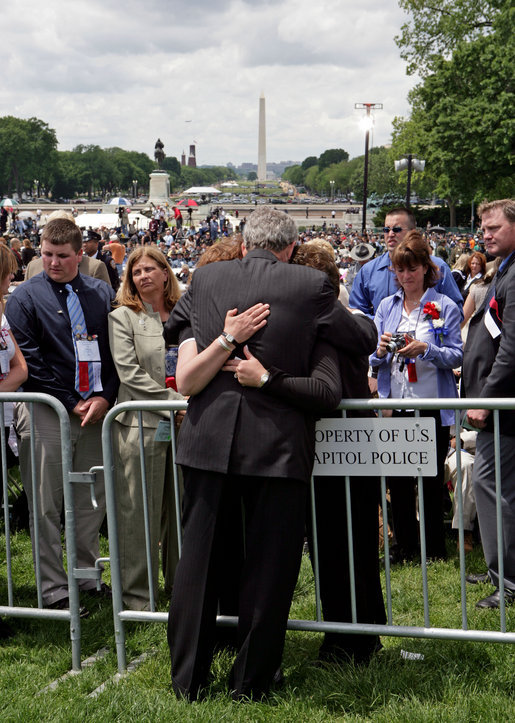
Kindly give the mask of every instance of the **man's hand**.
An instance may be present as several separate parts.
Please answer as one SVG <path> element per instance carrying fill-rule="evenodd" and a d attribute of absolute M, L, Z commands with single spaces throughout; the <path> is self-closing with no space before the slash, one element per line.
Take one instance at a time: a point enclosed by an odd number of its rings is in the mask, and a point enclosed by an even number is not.
<path fill-rule="evenodd" d="M 471 409 L 467 411 L 467 419 L 470 425 L 479 429 L 482 429 L 486 427 L 486 421 L 492 410 L 476 409 Z"/>
<path fill-rule="evenodd" d="M 89 399 L 79 402 L 73 410 L 73 413 L 80 417 L 82 421 L 80 426 L 84 427 L 88 424 L 93 424 L 99 421 L 104 416 L 108 409 L 109 405 L 108 401 L 104 397 L 98 396 L 92 396 Z"/>

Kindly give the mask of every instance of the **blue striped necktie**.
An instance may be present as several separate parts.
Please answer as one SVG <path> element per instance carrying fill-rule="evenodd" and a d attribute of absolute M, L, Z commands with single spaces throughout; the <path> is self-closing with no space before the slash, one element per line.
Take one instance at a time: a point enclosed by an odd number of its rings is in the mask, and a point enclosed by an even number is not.
<path fill-rule="evenodd" d="M 87 337 L 87 329 L 83 311 L 78 296 L 73 290 L 71 284 L 65 284 L 65 287 L 68 292 L 67 297 L 67 306 L 71 324 L 72 338 L 74 347 L 76 364 L 75 369 L 75 389 L 85 400 L 93 392 L 94 386 L 94 377 L 92 364 L 89 362 L 82 362 L 88 364 L 88 368 L 89 390 L 80 390 L 79 360 L 77 344 L 77 337 Z"/>

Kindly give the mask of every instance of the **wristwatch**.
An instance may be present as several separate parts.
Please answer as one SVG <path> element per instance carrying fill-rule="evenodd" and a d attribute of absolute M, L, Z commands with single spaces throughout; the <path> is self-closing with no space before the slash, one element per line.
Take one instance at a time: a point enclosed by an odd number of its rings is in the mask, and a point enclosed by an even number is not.
<path fill-rule="evenodd" d="M 223 330 L 221 335 L 225 338 L 228 343 L 233 345 L 237 345 L 237 343 L 234 337 L 235 336 L 233 336 L 225 331 L 224 332 Z"/>
<path fill-rule="evenodd" d="M 266 384 L 269 380 L 270 376 L 270 374 L 267 370 L 267 372 L 263 373 L 261 377 L 260 376 L 260 381 L 259 388 L 260 388 Z"/>

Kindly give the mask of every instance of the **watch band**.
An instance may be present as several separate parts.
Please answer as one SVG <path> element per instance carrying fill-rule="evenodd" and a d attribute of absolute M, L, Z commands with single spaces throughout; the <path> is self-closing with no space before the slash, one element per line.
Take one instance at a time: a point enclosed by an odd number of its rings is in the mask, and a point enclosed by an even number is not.
<path fill-rule="evenodd" d="M 233 345 L 236 345 L 237 343 L 235 339 L 232 335 L 225 331 L 222 331 L 221 335 L 225 338 L 227 342 Z"/>
<path fill-rule="evenodd" d="M 260 379 L 260 381 L 259 388 L 263 387 L 269 380 L 270 376 L 270 374 L 267 370 L 265 373 L 263 373 Z"/>

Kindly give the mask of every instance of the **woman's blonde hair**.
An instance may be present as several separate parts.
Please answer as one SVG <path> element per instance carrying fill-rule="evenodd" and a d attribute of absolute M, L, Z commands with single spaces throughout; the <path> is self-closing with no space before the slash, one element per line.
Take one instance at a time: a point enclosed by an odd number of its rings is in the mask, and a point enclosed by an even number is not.
<path fill-rule="evenodd" d="M 134 265 L 143 258 L 147 257 L 155 261 L 159 268 L 168 272 L 167 279 L 164 285 L 163 291 L 165 307 L 169 311 L 171 311 L 181 296 L 181 290 L 177 279 L 169 265 L 163 252 L 156 247 L 148 246 L 140 246 L 130 253 L 124 275 L 122 284 L 116 295 L 115 302 L 115 306 L 126 306 L 134 311 L 143 311 L 144 307 L 143 303 L 137 291 L 133 281 L 132 272 Z"/>
<path fill-rule="evenodd" d="M 15 274 L 18 268 L 17 262 L 15 257 L 11 250 L 4 244 L 0 244 L 0 280 L 3 280 L 9 274 Z"/>

